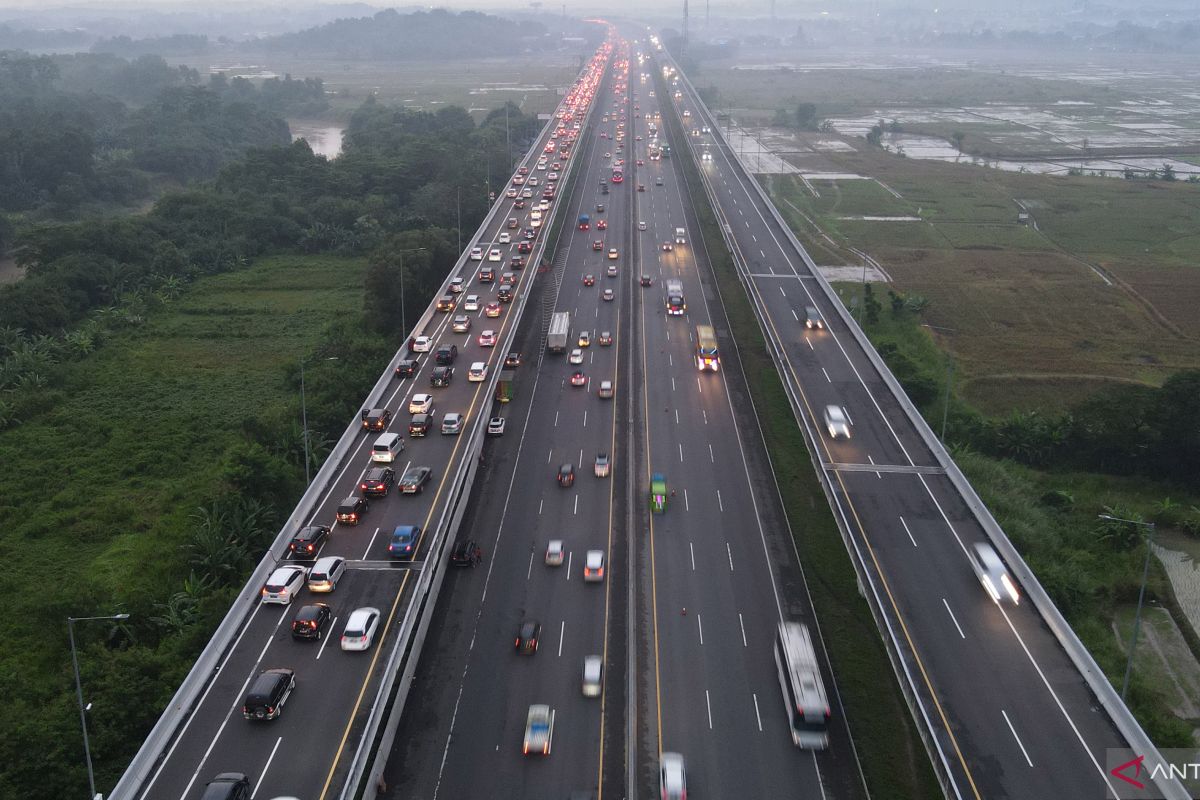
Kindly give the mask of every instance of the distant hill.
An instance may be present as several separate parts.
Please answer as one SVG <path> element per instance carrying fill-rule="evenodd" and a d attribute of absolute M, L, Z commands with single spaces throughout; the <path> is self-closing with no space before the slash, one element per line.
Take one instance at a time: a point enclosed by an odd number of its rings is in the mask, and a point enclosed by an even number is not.
<path fill-rule="evenodd" d="M 370 17 L 342 19 L 311 29 L 261 40 L 255 47 L 271 52 L 329 56 L 344 59 L 435 59 L 472 58 L 511 55 L 524 42 L 544 37 L 547 31 L 542 24 L 528 21 L 519 22 L 477 12 L 454 13 L 444 10 L 422 11 L 406 15 L 389 8 Z"/>

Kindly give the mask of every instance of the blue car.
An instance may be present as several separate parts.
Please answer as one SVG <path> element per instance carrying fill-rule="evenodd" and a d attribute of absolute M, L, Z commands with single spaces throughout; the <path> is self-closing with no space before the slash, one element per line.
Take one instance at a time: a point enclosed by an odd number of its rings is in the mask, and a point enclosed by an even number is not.
<path fill-rule="evenodd" d="M 393 557 L 411 560 L 415 557 L 418 541 L 421 531 L 420 526 L 408 525 L 404 525 L 395 527 L 388 548 L 388 552 Z"/>

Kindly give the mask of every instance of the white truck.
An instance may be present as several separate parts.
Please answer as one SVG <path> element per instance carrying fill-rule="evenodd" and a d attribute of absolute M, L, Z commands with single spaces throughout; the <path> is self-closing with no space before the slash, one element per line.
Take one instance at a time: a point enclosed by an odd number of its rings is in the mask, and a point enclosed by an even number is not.
<path fill-rule="evenodd" d="M 684 297 L 684 292 L 682 282 L 677 279 L 670 279 L 665 282 L 666 302 L 667 315 L 678 316 L 683 315 L 686 311 L 686 303 Z"/>
<path fill-rule="evenodd" d="M 550 353 L 563 353 L 566 349 L 570 334 L 570 312 L 556 312 L 552 315 L 547 338 L 547 348 Z"/>

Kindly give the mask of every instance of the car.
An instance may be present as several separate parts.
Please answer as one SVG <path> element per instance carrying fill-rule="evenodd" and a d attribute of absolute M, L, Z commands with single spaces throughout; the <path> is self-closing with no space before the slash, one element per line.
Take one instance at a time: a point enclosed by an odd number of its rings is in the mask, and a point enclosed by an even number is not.
<path fill-rule="evenodd" d="M 486 284 L 493 283 L 495 279 L 495 270 L 491 267 L 486 266 L 479 269 L 477 279 L 480 284 Z"/>
<path fill-rule="evenodd" d="M 520 196 L 527 199 L 532 198 L 533 194 L 533 189 L 527 187 L 521 190 Z"/>
<path fill-rule="evenodd" d="M 975 542 L 969 550 L 972 568 L 991 599 L 998 604 L 1002 602 L 1009 602 L 1014 605 L 1019 604 L 1020 596 L 1015 583 L 1009 575 L 1004 563 L 991 545 L 983 542 Z"/>
<path fill-rule="evenodd" d="M 454 368 L 450 366 L 439 366 L 432 371 L 430 377 L 430 386 L 436 388 L 443 388 L 449 386 L 452 381 L 454 373 Z"/>
<path fill-rule="evenodd" d="M 515 286 L 517 280 L 514 272 L 507 271 L 501 274 L 500 285 L 503 286 Z"/>
<path fill-rule="evenodd" d="M 599 346 L 611 346 L 613 342 L 613 338 L 611 332 L 607 331 L 603 331 L 599 334 L 598 341 Z"/>
<path fill-rule="evenodd" d="M 653 280 L 651 276 L 646 274 L 641 275 L 639 280 L 640 286 L 645 287 L 649 287 L 653 285 Z"/>
<path fill-rule="evenodd" d="M 511 257 L 509 264 L 511 269 L 516 270 L 523 270 L 526 264 L 526 259 L 519 255 L 516 255 Z"/>
<path fill-rule="evenodd" d="M 606 230 L 608 226 L 607 221 L 602 219 L 597 222 L 596 226 L 597 230 Z"/>
<path fill-rule="evenodd" d="M 494 330 L 488 329 L 481 332 L 478 337 L 477 341 L 480 347 L 494 347 L 496 340 L 496 334 Z"/>
<path fill-rule="evenodd" d="M 329 606 L 323 603 L 316 603 L 302 606 L 293 619 L 291 627 L 291 634 L 293 639 L 300 640 L 318 641 L 323 638 L 325 630 L 332 618 L 332 612 Z"/>
<path fill-rule="evenodd" d="M 295 534 L 289 544 L 289 558 L 310 558 L 315 556 L 327 540 L 330 534 L 330 528 L 322 525 L 310 525 L 302 528 Z"/>
<path fill-rule="evenodd" d="M 549 172 L 547 176 L 547 180 L 553 182 L 559 179 L 559 172 Z"/>
<path fill-rule="evenodd" d="M 360 492 L 365 496 L 386 496 L 395 481 L 395 471 L 389 467 L 372 467 L 366 471 L 359 485 Z"/>
<path fill-rule="evenodd" d="M 610 260 L 615 260 L 619 258 L 618 250 L 615 248 L 610 248 L 606 257 Z"/>
<path fill-rule="evenodd" d="M 615 265 L 609 265 L 607 268 L 606 273 L 608 277 L 613 278 L 618 277 L 618 267 Z"/>
<path fill-rule="evenodd" d="M 583 371 L 577 370 L 570 375 L 570 384 L 574 387 L 583 387 L 586 383 L 586 376 Z"/>
<path fill-rule="evenodd" d="M 590 550 L 586 552 L 583 578 L 585 582 L 599 582 L 603 581 L 604 575 L 604 550 Z"/>
<path fill-rule="evenodd" d="M 246 774 L 230 772 L 217 774 L 206 786 L 200 800 L 251 800 L 252 788 Z"/>
<path fill-rule="evenodd" d="M 418 361 L 415 359 L 401 359 L 395 368 L 395 375 L 400 378 L 405 378 L 414 377 L 418 368 Z"/>
<path fill-rule="evenodd" d="M 491 301 L 485 306 L 484 311 L 485 317 L 490 318 L 498 318 L 502 312 L 502 307 L 499 301 Z M 503 287 L 498 294 L 503 294 L 508 287 Z"/>
<path fill-rule="evenodd" d="M 432 474 L 432 469 L 427 466 L 417 466 L 407 469 L 400 481 L 399 488 L 400 493 L 405 494 L 417 494 L 423 492 L 426 484 L 431 480 Z"/>
<path fill-rule="evenodd" d="M 431 394 L 419 393 L 412 396 L 409 403 L 408 408 L 409 413 L 415 414 L 422 413 L 428 413 L 432 407 L 433 397 Z"/>
<path fill-rule="evenodd" d="M 636 165 L 640 167 L 645 165 L 644 164 L 644 160 L 640 158 L 636 160 Z"/>
<path fill-rule="evenodd" d="M 596 213 L 604 213 L 605 209 L 605 205 L 602 203 L 598 203 L 595 207 Z"/>
<path fill-rule="evenodd" d="M 506 227 L 511 230 L 519 229 L 520 225 L 518 219 L 515 217 L 511 217 L 507 219 Z"/>
<path fill-rule="evenodd" d="M 583 364 L 584 356 L 582 349 L 576 348 L 570 352 L 568 359 L 570 364 Z"/>
<path fill-rule="evenodd" d="M 448 294 L 442 296 L 437 302 L 436 307 L 439 312 L 447 313 L 454 310 L 456 306 L 456 301 L 453 295 Z"/>
<path fill-rule="evenodd" d="M 610 152 L 606 152 L 603 157 L 606 159 L 610 159 L 612 157 Z"/>
<path fill-rule="evenodd" d="M 535 187 L 539 185 L 539 181 L 536 176 L 531 176 L 527 181 L 527 185 Z"/>
<path fill-rule="evenodd" d="M 391 420 L 391 411 L 385 408 L 377 408 L 373 409 L 362 409 L 361 416 L 362 429 L 374 431 L 381 431 L 386 430 Z"/>
<path fill-rule="evenodd" d="M 532 655 L 536 653 L 542 627 L 541 623 L 535 620 L 527 620 L 520 623 L 515 641 L 515 648 L 519 654 Z"/>
<path fill-rule="evenodd" d="M 578 337 L 577 343 L 579 347 L 584 348 L 589 347 L 591 342 L 590 336 L 590 332 L 586 331 L 581 331 Z"/>
<path fill-rule="evenodd" d="M 825 329 L 825 322 L 819 311 L 814 306 L 806 306 L 805 311 L 806 315 L 805 322 L 805 327 L 809 329 Z"/>
<path fill-rule="evenodd" d="M 346 568 L 346 562 L 344 558 L 339 556 L 326 556 L 317 560 L 309 570 L 307 583 L 310 592 L 327 593 L 334 591 Z"/>
<path fill-rule="evenodd" d="M 673 251 L 674 246 L 672 242 L 668 240 L 663 242 L 661 246 L 662 251 L 667 252 Z"/>
<path fill-rule="evenodd" d="M 512 351 L 507 353 L 504 360 L 504 368 L 515 368 L 520 366 L 522 362 L 522 357 L 520 352 Z"/>
<path fill-rule="evenodd" d="M 561 566 L 565 557 L 565 550 L 563 540 L 556 539 L 549 541 L 545 552 L 544 561 L 546 565 L 555 566 Z"/>
<path fill-rule="evenodd" d="M 245 719 L 263 721 L 276 719 L 280 715 L 287 700 L 296 687 L 295 673 L 292 669 L 284 668 L 262 670 L 250 685 L 246 692 L 243 703 L 243 715 Z"/>
<path fill-rule="evenodd" d="M 412 560 L 416 554 L 421 527 L 413 525 L 401 525 L 394 528 L 388 547 L 388 552 L 392 557 Z"/>
<path fill-rule="evenodd" d="M 363 607 L 352 612 L 344 628 L 340 643 L 342 651 L 357 652 L 368 650 L 371 646 L 381 619 L 381 612 L 375 607 Z"/>
<path fill-rule="evenodd" d="M 467 377 L 469 382 L 482 382 L 486 380 L 488 375 L 488 365 L 484 362 L 473 362 L 469 368 Z"/>
<path fill-rule="evenodd" d="M 498 417 L 493 417 L 489 420 L 486 431 L 487 435 L 496 436 L 503 435 L 505 430 L 505 417 L 496 416 Z"/>
<path fill-rule="evenodd" d="M 637 191 L 640 192 L 645 192 L 645 185 L 641 183 L 640 182 L 637 186 Z"/>
<path fill-rule="evenodd" d="M 663 184 L 663 178 L 661 177 L 656 177 L 655 182 L 656 186 L 662 186 Z"/>
<path fill-rule="evenodd" d="M 597 453 L 594 463 L 594 473 L 595 477 L 602 478 L 609 476 L 611 468 L 611 462 L 608 453 L 604 452 Z"/>
<path fill-rule="evenodd" d="M 493 262 L 498 262 L 502 260 L 502 252 L 499 248 L 494 248 L 489 251 L 488 257 L 488 261 Z"/>
<path fill-rule="evenodd" d="M 266 581 L 261 592 L 261 603 L 266 604 L 276 604 L 289 605 L 294 596 L 302 589 L 305 584 L 307 576 L 307 569 L 297 565 L 290 565 L 276 568 Z"/>
<path fill-rule="evenodd" d="M 412 339 L 410 346 L 410 350 L 415 353 L 425 352 L 429 352 L 432 346 L 433 341 L 432 337 L 424 335 L 418 335 Z"/>
<path fill-rule="evenodd" d="M 455 316 L 452 322 L 452 331 L 456 333 L 465 333 L 469 331 L 471 326 L 471 318 L 463 313 Z"/>
<path fill-rule="evenodd" d="M 358 525 L 369 508 L 369 503 L 366 498 L 355 495 L 350 495 L 341 502 L 337 508 L 336 518 L 339 523 L 350 525 Z"/>
<path fill-rule="evenodd" d="M 554 710 L 547 705 L 534 704 L 529 707 L 523 745 L 523 753 L 527 755 L 532 752 L 547 756 L 551 752 L 555 714 Z"/>
<path fill-rule="evenodd" d="M 614 300 L 615 296 L 614 290 L 610 288 L 606 288 L 602 293 L 602 300 L 606 301 L 610 301 Z"/>
<path fill-rule="evenodd" d="M 601 694 L 602 674 L 602 657 L 598 655 L 589 655 L 584 657 L 581 688 L 584 697 L 597 697 Z"/>
<path fill-rule="evenodd" d="M 499 233 L 498 240 L 498 244 L 507 244 L 511 243 L 511 235 L 506 231 Z"/>
<path fill-rule="evenodd" d="M 523 236 L 525 240 L 530 241 L 536 238 L 536 230 L 532 227 L 527 227 L 523 232 Z"/>
<path fill-rule="evenodd" d="M 849 439 L 851 435 L 850 430 L 850 423 L 842 408 L 836 405 L 826 405 L 824 412 L 824 421 L 830 437 L 834 439 L 844 438 Z"/>
<path fill-rule="evenodd" d="M 583 276 L 583 286 L 593 286 L 595 283 L 595 277 L 592 273 L 588 273 Z"/>
<path fill-rule="evenodd" d="M 456 345 L 441 345 L 435 353 L 435 364 L 442 366 L 448 366 L 453 364 L 457 357 L 458 349 Z"/>
<path fill-rule="evenodd" d="M 638 223 L 638 227 L 639 231 L 643 231 L 647 230 L 647 223 L 644 221 L 639 221 Z"/>
<path fill-rule="evenodd" d="M 505 191 L 505 196 L 510 199 L 518 198 L 518 191 L 515 187 L 510 187 Z"/>
<path fill-rule="evenodd" d="M 473 539 L 464 539 L 456 543 L 452 551 L 450 558 L 450 562 L 452 566 L 461 567 L 474 567 L 482 561 L 482 550 Z"/>
<path fill-rule="evenodd" d="M 470 253 L 470 259 L 472 260 L 479 261 L 483 260 L 483 249 L 480 247 L 473 247 Z"/>
<path fill-rule="evenodd" d="M 508 303 L 512 301 L 513 297 L 513 290 L 512 286 L 501 286 L 497 292 L 497 300 L 501 303 Z"/>
<path fill-rule="evenodd" d="M 463 415 L 456 412 L 447 412 L 444 416 L 441 425 L 441 433 L 445 435 L 456 435 L 461 432 L 463 423 Z"/>
<path fill-rule="evenodd" d="M 466 296 L 462 307 L 464 311 L 475 312 L 480 309 L 480 297 L 474 293 Z"/>
<path fill-rule="evenodd" d="M 603 241 L 598 239 L 593 241 L 592 246 L 592 251 L 598 252 L 603 250 Z"/>
<path fill-rule="evenodd" d="M 419 413 L 413 415 L 408 428 L 410 436 L 415 437 L 423 437 L 427 435 L 430 425 L 430 415 L 427 413 Z"/>
<path fill-rule="evenodd" d="M 600 382 L 598 390 L 598 397 L 602 399 L 612 399 L 614 392 L 612 380 L 604 380 Z"/>
<path fill-rule="evenodd" d="M 573 465 L 569 463 L 565 463 L 560 466 L 557 475 L 557 480 L 560 486 L 564 488 L 571 487 L 574 481 L 574 470 Z"/>
<path fill-rule="evenodd" d="M 523 241 L 518 244 L 517 249 L 518 253 L 525 254 L 531 253 L 532 249 L 532 244 L 528 241 Z"/>
<path fill-rule="evenodd" d="M 523 199 L 516 199 L 513 205 L 513 209 L 521 210 L 526 207 L 526 201 Z M 510 190 L 512 193 L 507 196 L 514 198 L 518 197 L 515 190 Z"/>
<path fill-rule="evenodd" d="M 660 795 L 663 800 L 687 800 L 685 761 L 682 755 L 672 752 L 663 752 L 660 758 Z"/>

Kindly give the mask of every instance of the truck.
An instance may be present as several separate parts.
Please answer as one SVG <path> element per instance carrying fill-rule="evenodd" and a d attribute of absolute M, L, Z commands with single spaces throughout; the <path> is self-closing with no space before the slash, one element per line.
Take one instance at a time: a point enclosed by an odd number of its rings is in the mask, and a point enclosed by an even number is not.
<path fill-rule="evenodd" d="M 502 404 L 510 402 L 513 396 L 513 390 L 512 385 L 515 378 L 515 371 L 511 369 L 503 369 L 499 375 L 495 391 L 495 400 Z"/>
<path fill-rule="evenodd" d="M 556 312 L 552 315 L 547 338 L 548 352 L 553 353 L 562 353 L 566 350 L 570 333 L 570 313 L 565 312 Z"/>
<path fill-rule="evenodd" d="M 677 316 L 683 315 L 686 311 L 686 305 L 682 282 L 677 279 L 668 279 L 665 284 L 666 298 L 666 309 L 668 315 Z"/>
<path fill-rule="evenodd" d="M 577 226 L 579 231 L 586 231 L 590 229 L 590 218 L 588 214 L 580 214 L 578 220 Z"/>

